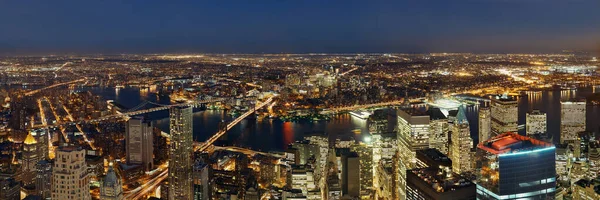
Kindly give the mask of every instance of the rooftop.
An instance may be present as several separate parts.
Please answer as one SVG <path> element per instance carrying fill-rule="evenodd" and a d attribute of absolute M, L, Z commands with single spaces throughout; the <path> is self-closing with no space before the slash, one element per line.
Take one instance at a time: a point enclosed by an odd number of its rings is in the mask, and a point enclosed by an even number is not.
<path fill-rule="evenodd" d="M 440 193 L 452 191 L 468 187 L 473 187 L 474 183 L 461 176 L 450 171 L 445 171 L 442 169 L 434 167 L 429 167 L 427 168 L 413 169 L 409 171 L 415 175 L 421 180 L 430 185 L 436 192 Z"/>
<path fill-rule="evenodd" d="M 524 136 L 518 134 L 513 132 L 508 132 L 499 135 L 479 144 L 478 147 L 479 148 L 494 154 L 501 154 L 514 153 L 522 151 L 534 150 L 539 149 L 544 149 L 550 147 L 554 147 L 552 144 Z"/>

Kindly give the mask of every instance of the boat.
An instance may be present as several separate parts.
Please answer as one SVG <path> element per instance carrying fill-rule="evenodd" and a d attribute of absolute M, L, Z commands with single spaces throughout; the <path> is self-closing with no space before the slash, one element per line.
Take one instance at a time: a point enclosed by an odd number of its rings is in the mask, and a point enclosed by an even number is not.
<path fill-rule="evenodd" d="M 348 113 L 352 114 L 351 115 L 364 120 L 368 119 L 370 115 L 374 114 L 373 113 L 368 111 L 352 111 Z"/>

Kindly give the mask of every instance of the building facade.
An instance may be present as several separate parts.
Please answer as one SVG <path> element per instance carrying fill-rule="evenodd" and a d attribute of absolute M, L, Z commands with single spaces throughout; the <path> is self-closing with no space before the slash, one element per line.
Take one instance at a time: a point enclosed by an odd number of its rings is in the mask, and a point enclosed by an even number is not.
<path fill-rule="evenodd" d="M 560 142 L 562 143 L 575 140 L 578 138 L 578 133 L 585 131 L 586 127 L 586 102 L 578 102 L 569 101 L 565 102 L 561 102 L 561 111 Z"/>
<path fill-rule="evenodd" d="M 469 125 L 466 115 L 465 109 L 463 105 L 460 105 L 456 120 L 453 125 L 453 128 L 451 136 L 452 138 L 450 147 L 450 157 L 452 161 L 452 169 L 455 173 L 459 174 L 471 171 L 471 158 L 470 154 L 472 146 L 472 140 L 470 136 L 470 132 Z"/>
<path fill-rule="evenodd" d="M 479 144 L 477 148 L 477 164 L 480 169 L 477 173 L 477 199 L 553 199 L 555 195 L 556 185 L 556 171 L 555 158 L 556 148 L 551 144 L 520 135 L 516 133 L 504 133 Z"/>
<path fill-rule="evenodd" d="M 122 200 L 124 199 L 123 192 L 123 188 L 121 179 L 114 170 L 113 167 L 112 163 L 109 163 L 109 168 L 107 172 L 105 177 L 102 180 L 100 190 L 100 199 L 105 200 Z"/>
<path fill-rule="evenodd" d="M 129 120 L 126 129 L 126 160 L 128 165 L 142 165 L 145 171 L 152 170 L 153 166 L 153 126 L 151 121 L 147 121 L 140 117 L 134 117 Z"/>
<path fill-rule="evenodd" d="M 479 107 L 478 120 L 479 125 L 478 130 L 479 130 L 478 137 L 479 144 L 483 141 L 485 141 L 490 138 L 491 134 L 491 111 L 490 107 Z"/>
<path fill-rule="evenodd" d="M 546 133 L 547 129 L 547 114 L 542 112 L 538 110 L 534 110 L 531 112 L 526 113 L 526 132 L 527 136 L 529 136 L 537 134 L 541 134 Z"/>
<path fill-rule="evenodd" d="M 488 137 L 493 137 L 502 133 L 509 132 L 518 132 L 518 105 L 517 100 L 513 98 L 506 95 L 502 95 L 491 99 L 491 120 L 491 135 Z"/>
<path fill-rule="evenodd" d="M 35 183 L 35 188 L 36 194 L 40 196 L 44 199 L 50 198 L 51 197 L 52 183 L 53 182 L 52 177 L 52 170 L 53 162 L 48 160 L 42 160 L 37 163 L 36 167 L 37 171 Z"/>
<path fill-rule="evenodd" d="M 192 136 L 193 132 L 192 127 L 192 107 L 170 107 L 170 132 L 171 138 L 169 150 L 169 165 L 168 178 L 169 184 L 168 199 L 170 200 L 193 199 L 193 180 L 192 176 L 193 166 L 192 158 L 193 154 L 193 140 Z"/>
<path fill-rule="evenodd" d="M 419 150 L 428 148 L 429 144 L 430 116 L 425 113 L 422 113 L 415 110 L 398 110 L 398 119 L 397 138 L 399 151 L 399 166 L 397 170 L 399 174 L 398 185 L 398 197 L 403 200 L 406 196 L 406 171 L 415 167 L 416 157 L 416 151 Z"/>
<path fill-rule="evenodd" d="M 35 177 L 37 172 L 36 165 L 40 160 L 40 157 L 38 157 L 39 152 L 38 150 L 38 146 L 37 142 L 30 132 L 27 136 L 23 144 L 23 155 L 22 176 L 22 180 L 24 185 L 31 185 L 35 183 Z"/>
<path fill-rule="evenodd" d="M 52 171 L 53 179 L 52 190 L 52 199 L 79 199 L 86 200 L 91 199 L 89 188 L 90 179 L 88 175 L 87 166 L 85 162 L 85 150 L 79 147 L 71 146 L 61 146 L 56 152 L 55 162 Z"/>

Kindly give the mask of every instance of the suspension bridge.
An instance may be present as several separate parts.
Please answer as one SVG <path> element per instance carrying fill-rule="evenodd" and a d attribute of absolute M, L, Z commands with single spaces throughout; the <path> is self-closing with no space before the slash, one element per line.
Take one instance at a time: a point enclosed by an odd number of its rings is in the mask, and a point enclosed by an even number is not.
<path fill-rule="evenodd" d="M 93 119 L 73 120 L 69 121 L 65 121 L 52 124 L 36 126 L 31 127 L 34 129 L 40 129 L 53 128 L 62 126 L 67 125 L 76 125 L 84 123 L 94 123 L 114 119 L 119 119 L 126 118 L 132 116 L 144 114 L 163 110 L 167 110 L 172 107 L 177 106 L 192 106 L 196 107 L 205 104 L 225 101 L 229 98 L 212 98 L 214 99 L 200 100 L 183 103 L 166 105 L 148 101 L 145 101 L 138 105 L 124 112 L 105 116 Z M 158 107 L 156 107 L 141 110 L 137 110 L 144 107 L 149 104 Z"/>
<path fill-rule="evenodd" d="M 225 134 L 225 133 L 236 125 L 244 119 L 255 112 L 255 111 L 264 107 L 271 104 L 273 102 L 273 98 L 275 97 L 271 97 L 255 106 L 254 109 L 250 109 L 225 126 L 224 128 L 216 133 L 203 143 L 195 143 L 195 146 L 197 146 L 196 150 L 199 151 L 203 151 L 207 149 L 210 146 L 218 139 Z"/>

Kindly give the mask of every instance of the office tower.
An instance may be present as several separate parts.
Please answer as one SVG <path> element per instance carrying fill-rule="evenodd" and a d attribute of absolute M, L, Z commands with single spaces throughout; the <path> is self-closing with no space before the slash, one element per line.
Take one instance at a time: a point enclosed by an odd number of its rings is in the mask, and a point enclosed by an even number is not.
<path fill-rule="evenodd" d="M 407 173 L 407 200 L 445 200 L 449 199 L 458 200 L 473 200 L 476 196 L 476 185 L 466 178 L 454 173 L 448 168 L 426 167 L 428 168 L 420 168 L 409 170 Z"/>
<path fill-rule="evenodd" d="M 113 164 L 109 162 L 109 167 L 105 177 L 102 179 L 100 189 L 100 199 L 105 200 L 122 200 L 124 199 L 123 194 L 123 188 L 121 179 L 114 170 L 113 168 Z"/>
<path fill-rule="evenodd" d="M 53 162 L 48 160 L 42 160 L 37 163 L 36 167 L 37 171 L 36 175 L 35 186 L 36 195 L 38 195 L 44 199 L 50 198 L 51 196 L 52 172 L 52 168 Z"/>
<path fill-rule="evenodd" d="M 358 154 L 354 152 L 351 152 L 346 155 L 342 155 L 342 194 L 358 198 L 360 195 L 360 158 Z"/>
<path fill-rule="evenodd" d="M 170 200 L 183 199 L 193 199 L 192 190 L 193 190 L 192 183 L 192 170 L 193 166 L 192 164 L 193 146 L 192 136 L 193 132 L 192 127 L 192 107 L 170 107 L 170 133 L 171 137 L 169 151 L 169 163 L 168 180 L 169 184 L 168 199 Z"/>
<path fill-rule="evenodd" d="M 472 145 L 472 140 L 470 136 L 470 132 L 469 125 L 466 115 L 465 109 L 462 104 L 459 108 L 456 120 L 453 125 L 451 136 L 452 137 L 450 147 L 450 155 L 452 162 L 452 169 L 454 173 L 460 174 L 471 171 L 471 159 L 470 152 Z"/>
<path fill-rule="evenodd" d="M 560 141 L 562 145 L 565 141 L 569 141 L 576 140 L 579 132 L 585 131 L 586 127 L 586 102 L 580 102 L 568 101 L 566 102 L 561 102 L 561 123 L 560 130 L 561 132 L 560 137 Z"/>
<path fill-rule="evenodd" d="M 547 121 L 547 117 L 546 113 L 544 113 L 538 110 L 534 110 L 531 112 L 526 113 L 526 132 L 527 136 L 530 136 L 535 134 L 539 134 L 546 133 Z"/>
<path fill-rule="evenodd" d="M 449 153 L 448 152 L 448 139 L 449 125 L 447 117 L 443 114 L 439 108 L 430 108 L 427 112 L 430 117 L 430 129 L 429 144 L 429 148 L 433 148 L 437 149 L 445 154 Z"/>
<path fill-rule="evenodd" d="M 497 96 L 491 100 L 491 135 L 488 137 L 493 137 L 500 134 L 507 132 L 518 132 L 518 104 L 515 99 L 505 94 L 501 96 Z M 484 139 L 479 141 L 485 141 Z"/>
<path fill-rule="evenodd" d="M 371 143 L 358 143 L 354 145 L 350 149 L 358 154 L 360 163 L 359 167 L 360 173 L 360 193 L 361 199 L 368 199 L 372 195 L 374 170 L 373 159 L 373 147 Z"/>
<path fill-rule="evenodd" d="M 36 141 L 30 132 L 27 136 L 23 144 L 23 154 L 22 177 L 23 185 L 30 185 L 35 183 L 36 167 L 35 165 L 41 160 L 38 156 L 39 151 L 38 150 L 38 145 Z"/>
<path fill-rule="evenodd" d="M 193 179 L 194 195 L 194 200 L 211 199 L 211 189 L 210 182 L 211 176 L 210 178 L 212 168 L 208 165 L 203 162 L 197 160 L 194 165 L 193 171 L 194 181 Z"/>
<path fill-rule="evenodd" d="M 62 146 L 57 149 L 55 162 L 52 171 L 53 179 L 52 190 L 52 199 L 79 199 L 86 200 L 91 199 L 89 188 L 90 179 L 88 175 L 87 166 L 85 162 L 85 150 L 79 147 L 71 146 Z"/>
<path fill-rule="evenodd" d="M 491 134 L 491 111 L 490 107 L 480 107 L 479 110 L 478 118 L 479 126 L 478 143 L 485 141 L 490 138 Z"/>
<path fill-rule="evenodd" d="M 19 182 L 12 178 L 4 178 L 0 179 L 0 199 L 5 200 L 3 199 L 10 200 L 16 200 L 20 199 L 20 190 L 21 188 Z"/>
<path fill-rule="evenodd" d="M 34 138 L 37 143 L 38 156 L 40 160 L 47 159 L 49 158 L 49 143 L 50 145 L 48 131 L 47 129 L 37 129 L 35 130 L 30 131 L 30 133 Z"/>
<path fill-rule="evenodd" d="M 399 161 L 400 163 L 398 168 L 399 178 L 398 187 L 399 193 L 398 197 L 403 200 L 406 195 L 406 171 L 415 167 L 416 150 L 425 149 L 429 147 L 430 116 L 425 113 L 414 110 L 398 110 L 398 128 L 397 137 L 399 152 Z"/>
<path fill-rule="evenodd" d="M 140 117 L 134 117 L 129 120 L 126 129 L 126 160 L 128 165 L 141 165 L 144 170 L 149 171 L 153 169 L 153 127 L 152 122 Z"/>
<path fill-rule="evenodd" d="M 477 166 L 481 167 L 477 174 L 477 199 L 553 199 L 555 194 L 556 182 L 555 147 L 551 144 L 510 132 L 499 135 L 479 144 L 477 148 Z"/>

